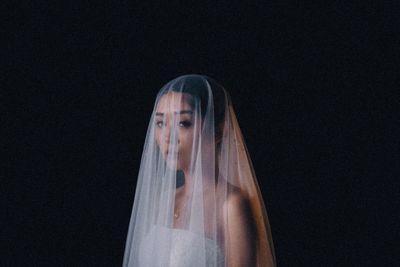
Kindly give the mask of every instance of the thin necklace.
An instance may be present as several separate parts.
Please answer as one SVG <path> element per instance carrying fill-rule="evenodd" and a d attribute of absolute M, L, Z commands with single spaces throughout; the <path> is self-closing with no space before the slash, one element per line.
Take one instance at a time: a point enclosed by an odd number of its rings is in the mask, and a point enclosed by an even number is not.
<path fill-rule="evenodd" d="M 180 211 L 178 209 L 174 212 L 174 216 L 176 219 L 180 217 Z M 181 210 L 184 210 L 186 206 L 187 202 L 188 201 L 185 201 L 183 206 L 182 206 Z"/>

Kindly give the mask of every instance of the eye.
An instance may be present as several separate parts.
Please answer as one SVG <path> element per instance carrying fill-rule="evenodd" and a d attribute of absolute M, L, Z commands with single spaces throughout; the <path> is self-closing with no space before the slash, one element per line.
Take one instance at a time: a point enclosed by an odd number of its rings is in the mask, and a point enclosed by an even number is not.
<path fill-rule="evenodd" d="M 157 121 L 156 123 L 157 127 L 162 128 L 163 124 L 163 121 Z"/>
<path fill-rule="evenodd" d="M 180 121 L 179 126 L 184 126 L 182 127 L 188 128 L 192 126 L 192 122 L 187 120 L 183 121 Z"/>

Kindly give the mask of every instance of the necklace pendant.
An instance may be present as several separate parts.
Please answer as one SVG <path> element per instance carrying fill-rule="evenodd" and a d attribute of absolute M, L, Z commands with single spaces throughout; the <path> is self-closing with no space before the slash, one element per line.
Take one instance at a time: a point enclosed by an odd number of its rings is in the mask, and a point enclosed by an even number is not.
<path fill-rule="evenodd" d="M 179 217 L 179 213 L 174 213 L 174 217 L 177 218 Z"/>

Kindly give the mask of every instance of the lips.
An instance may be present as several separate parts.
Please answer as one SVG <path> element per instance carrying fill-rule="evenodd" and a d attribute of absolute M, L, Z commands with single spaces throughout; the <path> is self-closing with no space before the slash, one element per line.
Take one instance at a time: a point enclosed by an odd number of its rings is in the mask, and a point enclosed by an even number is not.
<path fill-rule="evenodd" d="M 174 153 L 167 151 L 166 152 L 167 155 L 170 154 L 178 155 L 180 153 L 178 152 L 174 152 Z"/>
<path fill-rule="evenodd" d="M 168 153 L 168 152 L 172 152 L 173 151 L 178 152 L 178 147 L 174 147 L 171 146 L 167 147 L 165 151 Z"/>

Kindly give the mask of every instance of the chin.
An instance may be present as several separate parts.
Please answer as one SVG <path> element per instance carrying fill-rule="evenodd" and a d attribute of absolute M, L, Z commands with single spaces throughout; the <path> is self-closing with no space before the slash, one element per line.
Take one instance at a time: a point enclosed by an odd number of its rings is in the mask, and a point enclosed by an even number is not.
<path fill-rule="evenodd" d="M 179 170 L 181 167 L 181 163 L 175 159 L 168 159 L 164 158 L 164 159 L 166 163 L 168 168 L 169 167 L 171 169 L 175 169 Z"/>

